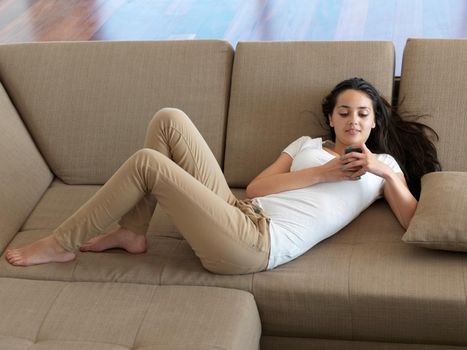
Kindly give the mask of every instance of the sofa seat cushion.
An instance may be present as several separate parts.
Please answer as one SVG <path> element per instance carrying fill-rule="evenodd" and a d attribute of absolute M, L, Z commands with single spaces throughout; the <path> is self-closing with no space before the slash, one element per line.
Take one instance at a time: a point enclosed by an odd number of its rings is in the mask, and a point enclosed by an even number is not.
<path fill-rule="evenodd" d="M 167 216 L 157 207 L 148 230 L 148 249 L 145 254 L 137 255 L 129 254 L 119 248 L 100 253 L 79 253 L 74 261 L 64 264 L 50 264 L 25 268 L 13 267 L 6 262 L 3 255 L 0 261 L 0 276 L 67 281 L 97 281 L 130 282 L 160 285 L 161 284 L 174 284 L 212 286 L 218 286 L 251 291 L 253 275 L 226 276 L 211 274 L 204 269 L 190 247 Z M 23 246 L 48 235 L 64 220 L 89 199 L 100 187 L 91 185 L 67 185 L 56 178 L 8 247 Z M 243 190 L 233 190 L 236 195 L 243 196 Z M 104 231 L 110 230 L 118 225 L 114 223 Z"/>
<path fill-rule="evenodd" d="M 131 255 L 120 249 L 116 249 L 101 253 L 84 253 L 78 252 L 76 260 L 66 263 L 55 263 L 33 266 L 25 268 L 12 266 L 6 262 L 3 255 L 0 262 L 0 277 L 14 277 L 63 281 L 102 281 L 142 283 L 159 285 L 163 269 L 170 254 L 176 249 L 180 242 L 179 240 L 161 238 L 160 240 L 149 239 L 150 248 L 145 254 Z M 31 230 L 19 232 L 9 247 L 14 248 L 23 246 L 31 243 L 50 234 L 51 230 Z"/>
<path fill-rule="evenodd" d="M 216 275 L 205 271 L 185 240 L 166 236 L 163 229 L 156 229 L 151 223 L 153 231 L 148 235 L 149 247 L 146 254 L 132 255 L 118 249 L 100 253 L 79 253 L 76 260 L 65 264 L 51 264 L 22 268 L 10 266 L 2 257 L 0 261 L 0 276 L 68 281 L 111 282 L 137 283 L 159 285 L 213 286 L 250 291 L 254 294 L 261 314 L 263 333 L 269 336 L 278 336 L 383 342 L 467 344 L 464 328 L 467 323 L 464 285 L 467 281 L 467 255 L 449 252 L 433 251 L 407 245 L 401 241 L 403 231 L 385 201 L 376 202 L 353 222 L 336 235 L 316 246 L 301 257 L 272 271 L 248 275 L 230 276 Z M 87 196 L 91 195 L 92 189 L 81 186 L 71 186 L 54 183 L 20 232 L 9 245 L 22 246 L 48 234 L 51 230 L 41 218 L 54 218 L 53 210 L 64 217 L 50 221 L 57 224 Z M 61 195 L 68 196 L 74 204 L 62 212 L 51 204 Z M 60 187 L 61 191 L 50 192 L 54 187 Z M 164 227 L 170 227 L 171 222 L 165 222 Z M 241 197 L 242 191 L 234 191 Z M 78 194 L 82 190 L 90 192 Z"/>
<path fill-rule="evenodd" d="M 219 288 L 197 287 L 158 286 L 118 283 L 77 283 L 23 280 L 19 279 L 0 278 L 0 312 L 2 316 L 0 323 L 0 349 L 27 349 L 31 350 L 50 349 L 103 349 L 107 350 L 144 349 L 258 349 L 261 330 L 258 312 L 252 295 L 246 292 Z"/>
<path fill-rule="evenodd" d="M 251 275 L 235 276 L 224 276 L 212 274 L 204 270 L 186 241 L 172 238 L 150 236 L 149 249 L 145 255 L 131 255 L 117 249 L 102 253 L 80 253 L 75 261 L 64 264 L 52 264 L 21 268 L 11 266 L 1 259 L 0 276 L 75 281 L 110 281 L 148 283 L 162 285 L 184 285 L 215 286 L 252 291 L 260 310 L 264 334 L 270 336 L 281 336 L 326 339 L 359 340 L 363 341 L 466 345 L 465 326 L 467 322 L 465 308 L 465 289 L 467 270 L 467 255 L 431 250 L 409 246 L 401 242 L 402 230 L 384 201 L 378 201 L 356 220 L 333 237 L 321 243 L 298 259 L 271 271 Z M 24 231 L 18 235 L 12 245 L 20 245 L 45 235 L 48 231 Z"/>
<path fill-rule="evenodd" d="M 37 279 L 63 281 L 121 282 L 128 283 L 137 283 L 157 285 L 181 285 L 214 286 L 251 291 L 254 275 L 237 275 L 233 276 L 213 274 L 204 269 L 186 241 L 172 238 L 152 236 L 148 236 L 148 251 L 143 254 L 130 254 L 121 249 L 114 249 L 99 253 L 88 252 L 86 253 L 78 252 L 75 260 L 65 263 L 54 263 L 32 266 L 26 268 L 12 266 L 5 261 L 4 252 L 0 259 L 0 277 L 16 277 L 28 279 Z M 19 232 L 9 247 L 13 248 L 24 246 L 50 234 L 50 230 L 33 230 Z"/>
<path fill-rule="evenodd" d="M 401 241 L 403 230 L 397 222 L 385 201 L 381 200 L 374 204 L 338 234 L 316 246 L 303 256 L 272 271 L 255 275 L 253 290 L 261 315 L 263 326 L 263 334 L 273 336 L 309 337 L 323 339 L 341 339 L 378 342 L 467 345 L 467 334 L 464 329 L 467 322 L 466 295 L 465 286 L 467 282 L 467 255 L 449 252 L 429 250 L 408 245 Z"/>

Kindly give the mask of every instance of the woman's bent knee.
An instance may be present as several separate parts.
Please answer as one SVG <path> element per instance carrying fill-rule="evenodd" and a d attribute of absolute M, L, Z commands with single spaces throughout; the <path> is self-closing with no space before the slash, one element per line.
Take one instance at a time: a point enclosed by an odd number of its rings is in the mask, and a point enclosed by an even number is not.
<path fill-rule="evenodd" d="M 151 129 L 152 128 L 160 128 L 165 125 L 170 125 L 173 123 L 177 123 L 182 122 L 189 117 L 181 110 L 176 108 L 165 107 L 159 110 L 153 117 L 149 125 Z"/>
<path fill-rule="evenodd" d="M 152 158 L 156 158 L 160 155 L 162 155 L 161 153 L 153 149 L 147 148 L 142 148 L 135 152 L 132 157 L 136 159 L 143 159 Z"/>

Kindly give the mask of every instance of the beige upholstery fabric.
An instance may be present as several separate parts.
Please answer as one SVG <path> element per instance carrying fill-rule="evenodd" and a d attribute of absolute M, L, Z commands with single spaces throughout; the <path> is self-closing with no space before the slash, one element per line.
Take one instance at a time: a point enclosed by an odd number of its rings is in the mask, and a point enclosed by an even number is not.
<path fill-rule="evenodd" d="M 418 114 L 428 114 L 433 117 L 420 119 L 425 123 L 433 127 L 440 137 L 440 142 L 436 144 L 440 161 L 444 170 L 455 171 L 467 171 L 467 142 L 465 141 L 467 133 L 467 100 L 466 96 L 467 88 L 467 40 L 449 40 L 409 39 L 407 43 L 404 52 L 400 86 L 399 102 L 404 101 L 399 109 L 403 112 L 410 112 Z"/>
<path fill-rule="evenodd" d="M 47 160 L 53 172 L 67 184 L 103 184 L 126 159 L 143 145 L 147 124 L 156 111 L 163 107 L 176 107 L 185 111 L 198 127 L 210 146 L 219 162 L 223 160 L 224 135 L 233 51 L 228 43 L 220 41 L 164 41 L 160 42 L 90 42 L 14 44 L 0 46 L 0 74 L 7 89 L 39 148 Z"/>
<path fill-rule="evenodd" d="M 349 339 L 362 341 L 464 345 L 467 341 L 464 285 L 467 281 L 467 256 L 412 247 L 400 241 L 403 230 L 398 224 L 386 203 L 382 200 L 371 207 L 338 234 L 316 246 L 303 256 L 272 271 L 255 275 L 253 292 L 260 312 L 263 325 L 263 336 L 309 337 L 323 339 Z"/>
<path fill-rule="evenodd" d="M 163 287 L 133 284 L 48 282 L 0 278 L 0 312 L 2 316 L 0 320 L 0 349 L 110 349 L 114 350 L 145 349 L 236 349 L 241 350 L 258 348 L 261 328 L 258 312 L 251 294 L 242 291 L 200 287 Z"/>
<path fill-rule="evenodd" d="M 381 199 L 345 228 L 297 259 L 270 272 L 238 276 L 218 276 L 205 271 L 187 243 L 167 219 L 157 212 L 150 227 L 148 253 L 134 256 L 118 249 L 100 253 L 80 253 L 75 261 L 22 268 L 11 266 L 0 256 L 0 348 L 40 350 L 94 349 L 98 350 L 211 348 L 256 348 L 260 329 L 258 316 L 252 296 L 233 289 L 253 292 L 261 317 L 264 349 L 436 349 L 467 345 L 465 305 L 467 278 L 467 255 L 412 247 L 401 241 L 403 231 L 386 203 Z M 66 185 L 56 180 L 40 199 L 51 178 L 49 172 L 44 183 L 28 175 L 0 178 L 1 190 L 9 193 L 18 186 L 39 191 L 36 198 L 33 191 L 24 196 L 32 202 L 40 201 L 9 246 L 18 247 L 45 236 L 99 188 L 88 183 L 104 182 L 114 166 L 142 142 L 141 138 L 154 106 L 145 83 L 162 92 L 158 79 L 146 78 L 147 66 L 169 61 L 201 64 L 193 72 L 205 72 L 210 69 L 194 51 L 207 49 L 174 43 L 90 43 L 30 44 L 0 46 L 0 74 L 39 146 L 61 171 L 86 185 Z M 287 143 L 303 134 L 318 135 L 323 131 L 308 111 L 317 113 L 321 96 L 340 80 L 359 75 L 373 82 L 389 99 L 392 82 L 393 47 L 388 43 L 247 43 L 239 45 L 233 89 L 226 170 L 232 183 L 243 185 L 276 156 Z M 217 81 L 211 87 L 203 86 L 203 107 L 198 106 L 199 100 L 184 99 L 178 95 L 179 85 L 164 86 L 168 91 L 166 98 L 181 108 L 207 110 L 194 121 L 209 134 L 211 148 L 219 139 L 221 161 L 223 132 L 217 133 L 209 118 L 205 119 L 229 88 Z M 226 74 L 231 48 L 223 43 L 206 43 L 210 56 L 219 55 L 217 68 Z M 113 111 L 126 132 L 99 134 Z M 76 80 L 48 75 L 55 64 L 58 74 L 66 72 L 64 57 L 76 66 Z M 10 159 L 0 152 L 6 163 L 15 165 L 17 160 L 37 161 L 36 152 Z M 451 92 L 439 95 L 454 106 L 463 106 L 464 99 L 450 100 Z M 196 82 L 209 78 L 194 73 L 189 80 L 192 91 Z M 19 130 L 16 123 L 1 119 L 9 130 Z M 117 53 L 115 64 L 103 65 L 111 53 Z M 463 144 L 456 132 L 453 139 L 460 151 Z M 136 61 L 129 74 L 124 68 L 129 61 Z M 34 67 L 23 72 L 21 59 Z M 74 132 L 66 135 L 60 133 L 68 124 Z M 33 143 L 12 144 L 30 150 Z M 429 96 L 431 85 L 418 86 Z M 192 285 L 226 287 L 221 289 L 199 288 Z M 46 115 L 53 116 L 54 124 L 45 124 Z M 173 69 L 160 73 L 179 77 Z M 218 95 L 205 93 L 211 89 L 224 91 Z M 13 237 L 2 234 L 4 245 Z M 454 79 L 454 90 L 464 83 Z M 19 209 L 29 213 L 30 209 L 20 203 Z M 454 128 L 463 128 L 460 116 Z M 89 135 L 93 142 L 78 142 Z M 202 329 L 194 328 L 202 322 L 206 323 Z M 26 138 L 14 135 L 15 142 Z M 405 90 L 410 85 L 405 75 Z M 78 159 L 64 159 L 71 154 Z M 91 62 L 102 62 L 99 68 Z M 101 113 L 102 119 L 91 119 Z M 245 342 L 232 345 L 229 341 Z"/>
<path fill-rule="evenodd" d="M 65 264 L 53 264 L 29 267 L 28 269 L 11 267 L 1 256 L 0 261 L 0 276 L 5 276 L 38 279 L 49 279 L 67 281 L 105 281 L 128 282 L 155 284 L 175 284 L 220 286 L 248 290 L 252 290 L 252 275 L 236 276 L 227 277 L 208 273 L 202 267 L 199 260 L 175 227 L 160 209 L 156 209 L 148 234 L 149 247 L 147 253 L 142 255 L 134 255 L 128 254 L 122 250 L 113 250 L 103 253 L 80 253 L 75 261 Z M 19 247 L 32 242 L 47 235 L 97 191 L 100 186 L 84 185 L 67 185 L 56 179 L 43 196 L 24 224 L 21 231 L 16 236 L 10 246 Z M 233 191 L 236 195 L 243 197 L 244 190 Z M 104 230 L 112 230 L 116 224 Z"/>
<path fill-rule="evenodd" d="M 23 223 L 52 180 L 52 175 L 41 155 L 38 151 L 3 87 L 0 83 L 0 168 L 0 221 L 1 225 L 0 244 L 0 251 L 2 251 Z"/>
<path fill-rule="evenodd" d="M 404 242 L 427 248 L 460 251 L 467 252 L 467 172 L 437 172 L 424 175 L 422 179 L 422 190 L 420 200 L 418 204 L 416 212 L 407 231 L 402 238 Z"/>
<path fill-rule="evenodd" d="M 13 267 L 6 262 L 3 254 L 0 258 L 0 277 L 14 277 L 36 279 L 67 281 L 103 281 L 150 284 L 155 285 L 184 285 L 215 286 L 252 291 L 253 275 L 242 275 L 228 276 L 212 274 L 206 271 L 185 240 L 162 237 L 148 236 L 148 251 L 144 254 L 131 255 L 120 249 L 111 250 L 101 253 L 78 253 L 77 258 L 73 261 L 63 264 L 52 264 L 33 266 L 26 268 Z M 33 230 L 19 232 L 9 247 L 18 247 L 28 244 L 49 234 L 51 230 Z"/>
<path fill-rule="evenodd" d="M 465 349 L 465 347 L 450 346 L 442 345 L 414 344 L 389 343 L 377 342 L 347 341 L 328 339 L 297 338 L 265 336 L 261 338 L 261 350 L 280 350 L 284 349 L 303 350 L 377 350 L 456 350 Z"/>
<path fill-rule="evenodd" d="M 61 224 L 64 220 L 70 216 L 82 205 L 98 191 L 101 185 L 68 185 L 55 178 L 50 187 L 43 196 L 23 225 L 21 231 L 38 230 L 52 230 Z M 169 218 L 164 214 L 160 208 L 157 208 L 148 231 L 148 235 L 171 237 L 182 239 L 182 237 L 176 228 L 171 222 Z M 115 224 L 106 229 L 105 232 L 117 227 L 117 222 Z"/>
<path fill-rule="evenodd" d="M 149 247 L 147 253 L 142 255 L 131 255 L 121 250 L 113 250 L 103 253 L 80 253 L 75 261 L 65 264 L 52 264 L 45 266 L 30 267 L 26 269 L 16 268 L 9 265 L 0 257 L 0 276 L 50 279 L 66 281 L 107 281 L 130 282 L 157 284 L 175 284 L 220 286 L 248 290 L 252 290 L 252 275 L 234 276 L 223 276 L 207 273 L 203 268 L 191 248 L 165 214 L 158 207 L 149 227 L 148 237 Z M 56 179 L 41 199 L 13 241 L 10 247 L 18 247 L 32 242 L 47 235 L 97 191 L 100 186 L 82 185 L 67 185 Z M 244 198 L 244 190 L 234 189 L 234 194 L 240 198 Z M 104 231 L 109 231 L 116 227 L 116 223 Z"/>
<path fill-rule="evenodd" d="M 55 178 L 51 185 L 44 194 L 21 228 L 22 231 L 47 229 L 50 230 L 54 229 L 70 216 L 94 194 L 102 186 L 92 185 L 67 185 Z"/>
<path fill-rule="evenodd" d="M 0 256 L 0 276 L 71 281 L 93 281 L 130 282 L 159 285 L 183 285 L 214 286 L 247 290 L 253 293 L 260 312 L 263 326 L 263 335 L 325 339 L 349 339 L 372 342 L 389 342 L 443 344 L 467 344 L 465 332 L 467 317 L 464 311 L 465 299 L 464 285 L 467 281 L 467 256 L 409 246 L 401 241 L 403 230 L 397 222 L 385 201 L 381 200 L 374 204 L 353 222 L 336 235 L 318 245 L 301 257 L 270 272 L 239 276 L 220 276 L 205 271 L 185 240 L 149 235 L 149 249 L 146 254 L 132 255 L 119 250 L 113 250 L 103 253 L 80 253 L 75 261 L 65 264 L 52 264 L 23 268 L 16 268 L 9 265 Z M 19 233 L 11 246 L 23 245 L 45 235 L 48 231 L 31 230 Z"/>
<path fill-rule="evenodd" d="M 21 228 L 22 231 L 37 230 L 51 230 L 55 228 L 67 218 L 71 215 L 93 195 L 102 186 L 94 185 L 68 185 L 55 178 L 50 187 L 44 194 Z M 169 218 L 160 207 L 156 207 L 155 212 L 148 229 L 148 236 L 153 236 L 170 237 L 180 239 L 184 239 L 177 229 L 173 224 Z M 240 199 L 245 198 L 245 189 L 232 189 L 235 196 Z M 114 224 L 104 231 L 108 231 L 117 227 L 117 223 Z"/>
<path fill-rule="evenodd" d="M 307 135 L 314 137 L 328 135 L 321 122 L 321 101 L 330 90 L 342 80 L 358 76 L 368 80 L 390 101 L 392 93 L 394 66 L 394 49 L 392 43 L 387 42 L 262 42 L 260 43 L 241 43 L 237 45 L 234 63 L 226 145 L 225 173 L 230 186 L 242 187 L 279 156 L 280 152 L 290 143 L 300 136 Z"/>

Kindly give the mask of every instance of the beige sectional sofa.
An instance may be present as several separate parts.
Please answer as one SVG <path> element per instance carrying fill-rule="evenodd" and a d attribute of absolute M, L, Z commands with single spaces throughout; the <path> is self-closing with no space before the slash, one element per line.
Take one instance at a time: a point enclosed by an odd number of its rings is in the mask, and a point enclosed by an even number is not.
<path fill-rule="evenodd" d="M 380 199 L 343 230 L 294 261 L 267 272 L 236 276 L 214 275 L 204 270 L 190 248 L 167 218 L 157 207 L 149 231 L 149 252 L 134 256 L 117 249 L 100 253 L 80 253 L 74 262 L 19 268 L 0 260 L 0 349 L 256 349 L 260 344 L 262 349 L 450 349 L 467 348 L 467 254 L 417 248 L 400 241 L 404 232 L 385 202 Z M 238 196 L 243 196 L 246 184 L 292 140 L 302 135 L 319 136 L 327 134 L 319 120 L 321 99 L 339 81 L 356 75 L 371 81 L 388 100 L 393 97 L 395 52 L 391 42 L 307 42 L 239 43 L 235 51 L 228 43 L 220 41 L 170 41 L 162 42 L 111 42 L 0 44 L 0 219 L 0 251 L 25 244 L 44 236 L 86 201 L 132 153 L 142 147 L 147 122 L 160 107 L 178 107 L 186 112 L 201 131 L 224 170 L 228 182 Z M 405 49 L 399 96 L 403 109 L 434 115 L 425 121 L 440 133 L 439 154 L 445 170 L 467 171 L 467 143 L 463 140 L 467 130 L 467 40 L 409 40 Z"/>

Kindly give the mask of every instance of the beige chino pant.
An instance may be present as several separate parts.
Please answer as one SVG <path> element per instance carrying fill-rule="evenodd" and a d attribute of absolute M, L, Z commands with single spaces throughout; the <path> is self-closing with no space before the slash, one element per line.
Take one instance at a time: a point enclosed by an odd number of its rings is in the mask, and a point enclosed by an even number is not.
<path fill-rule="evenodd" d="M 161 206 L 201 260 L 202 265 L 211 272 L 223 274 L 239 274 L 250 273 L 264 270 L 267 266 L 270 248 L 268 219 L 248 200 L 239 201 L 232 193 L 214 156 L 199 132 L 185 113 L 177 109 L 165 108 L 156 113 L 148 127 L 144 148 L 140 150 L 128 159 L 96 194 L 53 232 L 55 238 L 67 251 L 76 251 L 83 242 L 100 233 L 111 224 L 118 220 L 120 225 L 139 234 L 145 234 L 157 203 Z"/>

